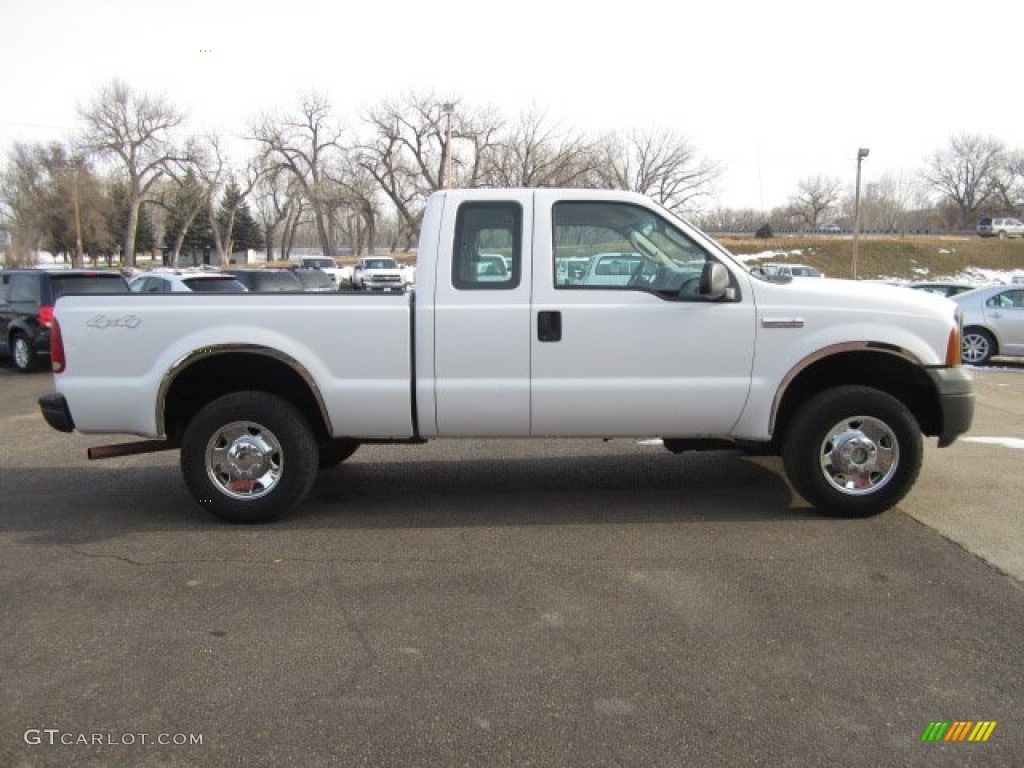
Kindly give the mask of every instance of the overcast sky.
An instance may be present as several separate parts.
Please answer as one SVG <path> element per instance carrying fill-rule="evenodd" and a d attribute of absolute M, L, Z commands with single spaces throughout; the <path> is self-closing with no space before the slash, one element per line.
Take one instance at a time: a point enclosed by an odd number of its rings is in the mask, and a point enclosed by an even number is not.
<path fill-rule="evenodd" d="M 188 113 L 191 130 L 242 133 L 260 112 L 294 109 L 302 92 L 327 95 L 338 116 L 354 119 L 366 106 L 412 91 L 429 92 L 476 106 L 496 106 L 510 119 L 535 106 L 564 127 L 586 132 L 665 126 L 688 136 L 700 152 L 724 166 L 717 203 L 732 207 L 770 208 L 784 203 L 802 179 L 821 173 L 853 182 L 858 146 L 871 148 L 863 168 L 865 184 L 886 173 L 913 172 L 954 134 L 966 132 L 998 137 L 1012 148 L 1024 148 L 1021 60 L 1024 3 L 996 0 L 978 6 L 873 0 L 844 3 L 754 0 L 587 2 L 572 0 L 475 0 L 166 0 L 0 0 L 0 152 L 14 141 L 67 140 L 82 128 L 75 111 L 115 77 L 141 92 L 163 95 Z"/>

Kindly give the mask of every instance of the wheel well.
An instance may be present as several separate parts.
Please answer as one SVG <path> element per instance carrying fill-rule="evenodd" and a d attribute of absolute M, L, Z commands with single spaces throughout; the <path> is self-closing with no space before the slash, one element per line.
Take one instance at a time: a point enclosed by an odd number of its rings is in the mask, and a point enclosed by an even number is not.
<path fill-rule="evenodd" d="M 777 442 L 782 436 L 796 411 L 804 403 L 819 392 L 835 386 L 850 385 L 868 386 L 885 392 L 899 400 L 911 411 L 925 435 L 937 435 L 941 430 L 941 411 L 936 392 L 924 368 L 896 354 L 880 351 L 866 350 L 838 353 L 815 362 L 799 373 L 787 386 L 775 416 L 773 442 Z"/>
<path fill-rule="evenodd" d="M 282 360 L 256 351 L 248 352 L 222 352 L 202 356 L 179 372 L 167 390 L 163 403 L 163 421 L 168 438 L 178 442 L 190 420 L 206 404 L 223 395 L 242 390 L 262 391 L 282 397 L 292 403 L 305 415 L 318 438 L 326 438 L 328 432 L 319 402 L 310 385 L 296 369 Z"/>

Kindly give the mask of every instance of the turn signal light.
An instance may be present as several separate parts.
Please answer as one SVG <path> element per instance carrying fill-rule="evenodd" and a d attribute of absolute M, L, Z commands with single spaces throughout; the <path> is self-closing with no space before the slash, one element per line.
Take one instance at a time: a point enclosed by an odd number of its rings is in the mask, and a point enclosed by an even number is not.
<path fill-rule="evenodd" d="M 945 364 L 950 367 L 957 367 L 961 365 L 961 355 L 962 351 L 961 336 L 961 327 L 959 322 L 950 331 L 947 347 Z"/>

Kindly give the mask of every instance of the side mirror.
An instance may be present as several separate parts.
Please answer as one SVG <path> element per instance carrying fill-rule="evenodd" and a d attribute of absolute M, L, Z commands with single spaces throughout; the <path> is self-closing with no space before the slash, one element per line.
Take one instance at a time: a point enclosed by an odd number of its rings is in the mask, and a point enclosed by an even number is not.
<path fill-rule="evenodd" d="M 716 301 L 726 296 L 731 284 L 731 277 L 725 266 L 720 263 L 712 261 L 705 264 L 702 272 L 700 286 L 700 295 L 712 301 Z"/>

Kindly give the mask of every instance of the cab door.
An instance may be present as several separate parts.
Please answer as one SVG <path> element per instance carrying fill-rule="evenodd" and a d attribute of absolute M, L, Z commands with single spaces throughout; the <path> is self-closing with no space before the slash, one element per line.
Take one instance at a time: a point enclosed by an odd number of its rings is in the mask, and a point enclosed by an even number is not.
<path fill-rule="evenodd" d="M 461 199 L 458 193 L 450 193 L 441 216 L 438 254 L 450 253 L 452 259 L 435 261 L 433 316 L 433 379 L 436 434 L 446 436 L 524 436 L 530 433 L 530 296 L 532 284 L 532 263 L 529 252 L 532 227 L 532 192 L 523 190 L 476 190 L 470 199 Z"/>
<path fill-rule="evenodd" d="M 706 265 L 719 260 L 711 250 L 654 209 L 616 199 L 571 201 L 559 198 L 557 193 L 538 191 L 534 227 L 539 234 L 534 243 L 534 304 L 531 320 L 532 432 L 539 435 L 652 436 L 674 437 L 728 434 L 742 411 L 749 393 L 756 325 L 753 301 L 741 293 L 746 283 L 734 273 L 727 297 L 711 302 L 698 294 Z M 561 279 L 560 261 L 585 258 L 591 262 L 581 283 Z M 617 268 L 623 264 L 634 264 L 632 271 Z"/>

